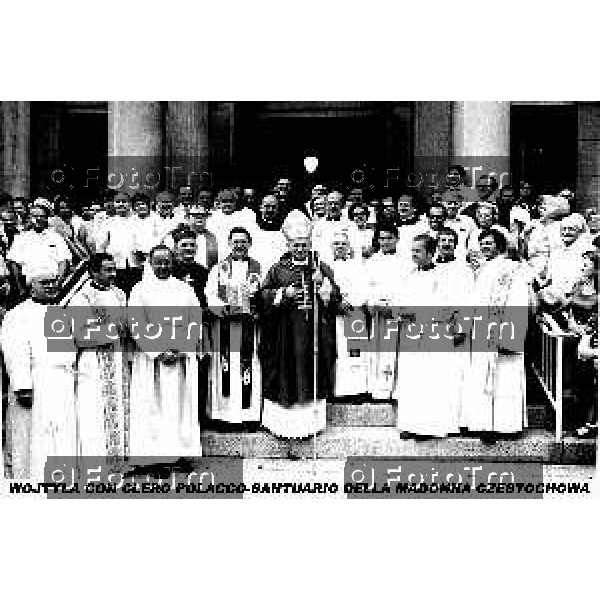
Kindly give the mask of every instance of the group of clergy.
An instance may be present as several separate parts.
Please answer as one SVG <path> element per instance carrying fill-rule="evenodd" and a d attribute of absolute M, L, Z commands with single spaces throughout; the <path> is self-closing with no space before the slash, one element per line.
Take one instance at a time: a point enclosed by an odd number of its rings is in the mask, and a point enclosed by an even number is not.
<path fill-rule="evenodd" d="M 452 189 L 420 215 L 412 193 L 369 205 L 356 189 L 348 195 L 316 185 L 305 206 L 283 212 L 277 191 L 262 198 L 258 213 L 241 205 L 237 190 L 221 190 L 214 205 L 189 188 L 157 194 L 154 212 L 146 195 L 116 194 L 109 209 L 92 202 L 78 221 L 66 206 L 37 199 L 29 210 L 29 226 L 13 232 L 5 252 L 4 269 L 15 266 L 26 283 L 28 297 L 5 313 L 0 338 L 9 385 L 7 414 L 13 476 L 41 478 L 47 456 L 184 457 L 201 455 L 200 423 L 205 417 L 226 423 L 258 423 L 278 437 L 303 439 L 326 429 L 326 402 L 342 395 L 396 400 L 399 431 L 418 436 L 445 436 L 463 431 L 515 434 L 527 427 L 524 352 L 499 345 L 486 353 L 471 346 L 469 332 L 456 331 L 457 314 L 445 307 L 529 307 L 540 280 L 546 290 L 562 284 L 556 252 L 543 251 L 557 241 L 552 222 L 565 216 L 561 197 L 546 197 L 547 216 L 532 224 L 516 209 L 509 228 L 498 225 L 493 203 L 480 199 L 473 218 Z M 178 332 L 186 345 L 156 346 L 149 337 L 132 335 L 129 316 L 135 311 L 141 330 L 163 320 L 169 306 L 192 313 L 200 309 L 205 317 L 189 347 L 189 332 Z M 49 350 L 44 318 L 54 305 L 84 308 L 97 328 L 113 335 L 110 342 L 90 340 L 86 328 L 72 329 L 58 352 Z M 423 341 L 406 348 L 390 342 L 390 326 L 397 339 L 418 319 L 420 306 L 449 332 L 435 349 Z M 559 228 L 560 249 L 582 257 L 591 250 L 588 237 L 573 251 L 572 244 L 586 229 L 573 214 Z M 349 333 L 350 323 L 361 323 L 371 344 L 361 347 Z M 3 238 L 11 233 L 4 218 Z M 79 260 L 86 273 L 72 269 Z"/>

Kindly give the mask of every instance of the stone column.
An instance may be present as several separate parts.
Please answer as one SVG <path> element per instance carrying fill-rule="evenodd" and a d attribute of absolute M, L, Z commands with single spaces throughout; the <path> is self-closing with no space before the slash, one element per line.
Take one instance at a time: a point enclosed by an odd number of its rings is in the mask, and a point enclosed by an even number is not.
<path fill-rule="evenodd" d="M 580 102 L 578 106 L 578 144 L 577 167 L 577 186 L 576 190 L 577 210 L 592 207 L 600 208 L 600 102 Z"/>
<path fill-rule="evenodd" d="M 414 118 L 414 172 L 410 177 L 409 185 L 434 186 L 437 191 L 443 191 L 446 176 L 450 158 L 452 142 L 451 102 L 443 101 L 415 101 Z"/>
<path fill-rule="evenodd" d="M 163 189 L 166 174 L 163 168 L 163 112 L 161 102 L 116 101 L 108 103 L 108 151 L 109 183 L 113 188 L 131 193 L 138 191 L 151 192 L 155 189 Z"/>
<path fill-rule="evenodd" d="M 460 164 L 469 169 L 468 185 L 473 183 L 473 175 L 475 180 L 483 174 L 496 173 L 496 178 L 500 185 L 515 184 L 519 182 L 510 182 L 510 102 L 478 101 L 452 102 L 452 152 L 453 162 Z"/>
<path fill-rule="evenodd" d="M 178 102 L 168 102 L 166 118 L 167 162 L 176 185 L 191 185 L 196 188 L 212 185 L 209 169 L 209 102 L 180 101 Z"/>
<path fill-rule="evenodd" d="M 2 101 L 1 106 L 1 118 L 0 129 L 2 142 L 1 147 L 2 173 L 1 186 L 3 190 L 13 196 L 29 197 L 30 191 L 30 139 L 31 135 L 30 102 L 12 101 Z"/>

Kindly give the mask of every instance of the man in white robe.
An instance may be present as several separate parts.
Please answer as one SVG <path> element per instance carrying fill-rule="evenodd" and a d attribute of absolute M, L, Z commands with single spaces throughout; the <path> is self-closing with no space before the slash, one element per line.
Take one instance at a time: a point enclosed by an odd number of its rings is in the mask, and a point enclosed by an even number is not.
<path fill-rule="evenodd" d="M 248 207 L 238 211 L 238 197 L 234 190 L 226 190 L 220 191 L 217 197 L 216 203 L 220 207 L 208 219 L 206 225 L 207 229 L 215 234 L 217 240 L 219 256 L 227 256 L 229 251 L 228 242 L 229 233 L 232 228 L 237 226 L 245 228 L 250 231 L 254 230 L 256 226 L 256 216 Z"/>
<path fill-rule="evenodd" d="M 374 399 L 390 399 L 396 375 L 396 348 L 391 342 L 390 331 L 396 327 L 392 323 L 392 308 L 398 305 L 399 295 L 403 287 L 406 274 L 406 264 L 397 251 L 397 228 L 390 224 L 382 224 L 378 229 L 378 237 L 379 251 L 365 261 L 365 268 L 367 272 L 368 300 L 369 311 L 372 315 L 371 333 L 374 350 L 370 354 L 370 363 L 369 390 Z"/>
<path fill-rule="evenodd" d="M 272 195 L 268 195 L 262 199 L 260 209 L 260 216 L 254 229 L 250 231 L 252 238 L 252 245 L 250 249 L 250 256 L 256 260 L 261 266 L 261 270 L 264 276 L 271 267 L 278 262 L 281 257 L 287 250 L 287 241 L 281 230 L 282 225 L 281 220 L 281 214 L 278 198 Z"/>
<path fill-rule="evenodd" d="M 72 260 L 72 255 L 63 237 L 48 225 L 50 213 L 50 206 L 47 200 L 39 199 L 32 207 L 30 213 L 30 220 L 32 228 L 17 235 L 14 239 L 6 258 L 19 265 L 22 273 L 36 269 L 36 263 L 41 261 L 45 263 L 49 258 L 58 264 L 60 277 L 65 275 Z"/>
<path fill-rule="evenodd" d="M 258 334 L 254 308 L 251 304 L 258 289 L 262 275 L 260 263 L 248 256 L 252 241 L 248 231 L 241 227 L 231 229 L 229 242 L 231 251 L 226 259 L 213 267 L 209 273 L 205 292 L 209 308 L 217 317 L 212 327 L 212 351 L 209 383 L 208 418 L 231 423 L 256 423 L 260 422 L 261 396 L 261 375 L 258 354 Z"/>
<path fill-rule="evenodd" d="M 517 342 L 525 339 L 527 318 L 520 318 L 515 325 L 515 342 L 506 348 L 499 344 L 485 348 L 481 345 L 490 334 L 482 331 L 470 333 L 472 346 L 471 363 L 465 382 L 462 404 L 462 426 L 476 432 L 484 432 L 482 438 L 486 441 L 495 441 L 495 434 L 518 434 L 527 426 L 525 371 L 524 353 Z M 485 319 L 495 322 L 501 319 L 494 314 L 499 312 L 503 322 L 518 314 L 509 310 L 526 310 L 529 302 L 529 272 L 519 263 L 503 257 L 506 247 L 505 239 L 499 232 L 492 230 L 479 236 L 484 261 L 476 277 L 472 304 L 489 313 Z"/>
<path fill-rule="evenodd" d="M 156 195 L 156 205 L 159 231 L 158 238 L 162 244 L 166 236 L 180 224 L 184 222 L 184 216 L 181 212 L 175 213 L 175 199 L 174 194 L 168 191 L 163 191 Z"/>
<path fill-rule="evenodd" d="M 555 250 L 561 248 L 563 244 L 560 233 L 561 219 L 569 214 L 569 202 L 565 199 L 557 196 L 543 195 L 539 208 L 540 218 L 529 223 L 524 232 L 524 240 L 528 262 L 535 273 L 540 276 L 545 276 L 549 255 Z"/>
<path fill-rule="evenodd" d="M 173 258 L 171 251 L 165 246 L 157 246 L 149 254 L 150 269 L 146 269 L 143 280 L 135 285 L 129 299 L 129 326 L 134 329 L 134 321 L 139 324 L 131 333 L 137 345 L 133 358 L 130 398 L 130 455 L 138 457 L 150 456 L 175 458 L 201 456 L 200 429 L 198 419 L 198 363 L 193 346 L 200 348 L 202 319 L 198 312 L 200 304 L 193 289 L 186 283 L 178 280 L 172 276 Z M 184 316 L 180 326 L 176 324 L 175 318 L 171 319 L 173 347 L 165 350 L 150 338 L 157 330 L 157 324 L 164 324 L 165 317 Z"/>
<path fill-rule="evenodd" d="M 419 436 L 433 436 L 440 437 L 459 432 L 460 389 L 462 382 L 462 363 L 459 353 L 455 352 L 452 323 L 453 317 L 446 271 L 434 263 L 437 241 L 424 233 L 414 238 L 412 250 L 414 266 L 406 277 L 399 308 L 398 343 L 398 358 L 397 375 L 392 396 L 398 403 L 397 427 L 403 432 Z"/>
<path fill-rule="evenodd" d="M 406 270 L 411 269 L 413 265 L 411 255 L 412 241 L 416 235 L 424 233 L 429 227 L 427 219 L 424 215 L 420 216 L 417 212 L 416 199 L 412 194 L 404 193 L 398 198 L 397 205 L 397 218 L 395 223 L 398 229 L 398 236 L 397 253 L 405 265 Z M 389 203 L 389 198 L 385 200 Z"/>
<path fill-rule="evenodd" d="M 131 267 L 135 267 L 137 263 L 133 256 L 135 250 L 136 238 L 134 231 L 137 221 L 131 213 L 131 200 L 127 193 L 118 193 L 114 199 L 115 215 L 106 218 L 104 225 L 106 231 L 105 242 L 98 250 L 111 254 L 115 260 L 117 271 L 116 286 L 128 295 L 133 285 Z"/>
<path fill-rule="evenodd" d="M 467 215 L 459 214 L 459 210 L 461 206 L 461 199 L 456 191 L 449 190 L 442 195 L 442 202 L 446 210 L 446 215 L 445 226 L 451 228 L 456 232 L 458 239 L 455 250 L 456 256 L 459 258 L 466 259 L 467 247 L 467 241 L 470 235 L 477 227 L 475 221 Z"/>
<path fill-rule="evenodd" d="M 128 423 L 129 419 L 129 380 L 126 361 L 124 357 L 123 338 L 126 322 L 126 298 L 123 291 L 115 287 L 116 271 L 115 261 L 111 255 L 99 253 L 91 257 L 89 265 L 90 278 L 69 302 L 69 307 L 76 307 L 78 325 L 73 332 L 78 352 L 77 357 L 76 395 L 79 431 L 79 448 L 82 456 L 97 457 L 107 457 L 111 460 L 119 461 L 128 455 L 129 445 Z"/>
<path fill-rule="evenodd" d="M 322 259 L 329 263 L 333 260 L 332 249 L 333 239 L 335 234 L 343 230 L 347 231 L 357 229 L 356 225 L 342 216 L 342 212 L 343 196 L 341 192 L 333 191 L 326 197 L 326 219 L 319 220 L 314 223 L 312 234 L 312 241 L 313 249 L 318 252 Z"/>
<path fill-rule="evenodd" d="M 585 223 L 582 216 L 578 214 L 571 214 L 560 221 L 560 231 L 562 246 L 553 249 L 549 256 L 546 275 L 543 281 L 548 284 L 540 292 L 541 297 L 548 305 L 567 305 L 567 295 L 570 294 L 575 284 L 581 277 L 584 265 L 583 252 L 589 249 L 590 244 L 584 245 L 586 240 L 583 236 Z"/>
<path fill-rule="evenodd" d="M 497 223 L 498 212 L 496 207 L 492 203 L 481 203 L 478 206 L 476 212 L 476 222 L 477 226 L 469 235 L 467 241 L 467 251 L 472 252 L 480 252 L 479 236 L 483 231 L 487 231 L 491 229 L 496 230 L 504 236 L 507 242 L 507 249 L 510 247 L 516 250 L 518 242 L 514 235 L 507 229 Z"/>
<path fill-rule="evenodd" d="M 76 355 L 69 323 L 59 323 L 54 330 L 58 336 L 66 336 L 60 342 L 62 346 L 61 351 L 49 351 L 45 325 L 46 312 L 56 293 L 58 278 L 58 264 L 54 261 L 48 260 L 31 266 L 24 273 L 31 287 L 31 296 L 6 314 L 3 321 L 0 336 L 5 363 L 10 381 L 10 387 L 8 419 L 11 429 L 13 472 L 14 478 L 31 478 L 36 481 L 44 481 L 44 470 L 47 459 L 52 456 L 77 457 L 74 362 Z M 62 324 L 66 329 L 58 331 Z"/>
<path fill-rule="evenodd" d="M 340 289 L 342 300 L 342 313 L 336 317 L 336 330 L 337 350 L 335 388 L 335 396 L 354 396 L 368 393 L 368 385 L 370 362 L 370 353 L 367 348 L 361 349 L 347 337 L 349 331 L 344 325 L 350 319 L 359 321 L 358 329 L 366 328 L 366 314 L 365 310 L 369 292 L 367 286 L 367 273 L 362 256 L 352 256 L 352 249 L 347 234 L 343 231 L 335 234 L 333 242 L 333 261 L 331 265 L 335 279 Z"/>

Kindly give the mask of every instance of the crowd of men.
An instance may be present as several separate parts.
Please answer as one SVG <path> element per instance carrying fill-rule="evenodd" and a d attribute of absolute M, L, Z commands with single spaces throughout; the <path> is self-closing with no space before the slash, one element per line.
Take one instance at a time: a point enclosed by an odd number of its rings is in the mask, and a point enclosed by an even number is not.
<path fill-rule="evenodd" d="M 261 426 L 280 438 L 305 438 L 326 429 L 326 403 L 343 396 L 396 400 L 400 434 L 420 437 L 475 433 L 491 444 L 501 435 L 519 435 L 527 426 L 525 371 L 526 340 L 522 348 L 499 345 L 487 353 L 474 346 L 469 332 L 456 327 L 457 311 L 447 307 L 526 307 L 530 315 L 543 310 L 579 336 L 579 400 L 569 413 L 570 424 L 579 436 L 595 436 L 597 429 L 597 270 L 600 218 L 596 211 L 576 212 L 570 191 L 538 196 L 527 183 L 499 188 L 493 177 L 481 176 L 473 187 L 466 185 L 464 168 L 453 166 L 443 190 L 407 190 L 394 195 L 332 185 L 314 185 L 302 195 L 285 178 L 259 197 L 253 189 L 230 188 L 214 191 L 187 187 L 150 196 L 109 191 L 83 205 L 65 195 L 32 201 L 3 195 L 0 210 L 1 341 L 3 362 L 3 424 L 8 476 L 42 478 L 47 456 L 200 456 L 202 426 Z M 157 348 L 147 337 L 133 335 L 127 316 L 134 310 L 148 325 L 163 319 L 165 307 L 202 312 L 202 323 L 191 347 Z M 85 307 L 96 327 L 118 332 L 110 340 L 91 341 L 83 329 L 75 329 L 62 351 L 49 351 L 44 321 L 49 306 Z M 419 318 L 419 306 L 448 332 L 435 348 L 419 341 L 406 348 L 389 343 L 391 322 L 399 340 Z M 362 322 L 372 341 L 368 349 L 357 349 L 348 333 L 348 323 Z"/>

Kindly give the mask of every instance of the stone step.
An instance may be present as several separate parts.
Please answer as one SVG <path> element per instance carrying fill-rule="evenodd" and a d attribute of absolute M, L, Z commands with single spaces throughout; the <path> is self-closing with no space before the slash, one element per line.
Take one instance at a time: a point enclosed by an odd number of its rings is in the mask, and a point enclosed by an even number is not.
<path fill-rule="evenodd" d="M 202 432 L 203 456 L 237 456 L 245 458 L 293 458 L 342 459 L 348 456 L 440 457 L 484 457 L 496 461 L 506 461 L 543 462 L 553 464 L 596 464 L 596 440 L 580 440 L 568 437 L 560 443 L 556 443 L 551 432 L 544 430 L 527 430 L 518 440 L 502 440 L 492 445 L 485 445 L 479 438 L 454 436 L 447 438 L 427 440 L 402 439 L 397 429 L 389 426 L 345 427 L 330 426 L 314 439 L 302 440 L 281 440 L 263 430 L 253 433 L 223 433 L 208 429 Z"/>
<path fill-rule="evenodd" d="M 334 403 L 327 404 L 327 423 L 332 426 L 339 427 L 396 427 L 397 407 L 395 402 L 388 401 L 372 402 L 352 402 L 338 398 Z M 549 419 L 552 415 L 548 414 L 549 410 L 547 406 L 541 405 L 527 406 L 528 416 L 528 429 L 541 429 L 550 428 Z"/>

